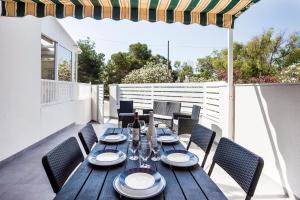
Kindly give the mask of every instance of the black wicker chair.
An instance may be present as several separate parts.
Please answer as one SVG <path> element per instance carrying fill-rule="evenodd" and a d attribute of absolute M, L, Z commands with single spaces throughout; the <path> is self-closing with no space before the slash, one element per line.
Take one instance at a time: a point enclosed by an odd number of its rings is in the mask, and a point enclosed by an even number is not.
<path fill-rule="evenodd" d="M 199 124 L 197 124 L 193 127 L 192 131 L 189 143 L 188 142 L 187 150 L 188 150 L 192 142 L 194 143 L 202 149 L 205 153 L 205 155 L 202 162 L 201 167 L 204 168 L 205 163 L 207 159 L 209 153 L 211 149 L 216 133 L 213 131 Z"/>
<path fill-rule="evenodd" d="M 78 143 L 75 137 L 71 137 L 56 147 L 45 155 L 42 159 L 42 163 L 43 165 L 51 185 L 53 190 L 55 193 L 59 192 L 65 182 L 74 169 L 82 162 L 84 158 Z"/>
<path fill-rule="evenodd" d="M 182 113 L 173 113 L 173 118 L 171 128 L 177 132 L 179 134 L 177 135 L 186 134 L 191 134 L 194 125 L 198 124 L 199 120 L 200 110 L 201 112 L 201 107 L 197 105 L 193 105 L 192 112 L 192 114 Z"/>
<path fill-rule="evenodd" d="M 121 113 L 134 113 L 133 102 L 134 101 L 120 101 L 120 107 L 121 108 L 117 109 L 118 117 L 118 121 L 122 121 L 122 120 L 119 115 Z"/>
<path fill-rule="evenodd" d="M 246 200 L 250 200 L 253 196 L 260 176 L 263 168 L 264 163 L 263 159 L 250 151 L 241 146 L 226 138 L 221 138 L 213 159 L 213 161 L 208 174 L 210 177 L 215 164 L 217 164 L 229 174 L 240 186 L 246 193 Z"/>
<path fill-rule="evenodd" d="M 158 101 L 154 101 L 153 104 L 153 109 L 143 109 L 143 114 L 149 114 L 150 111 L 153 111 L 155 122 L 156 125 L 160 124 L 164 124 L 168 126 L 166 127 L 171 127 L 172 125 L 172 121 L 173 113 L 180 112 L 181 107 L 181 103 L 180 102 L 176 102 Z"/>
<path fill-rule="evenodd" d="M 85 150 L 86 154 L 89 154 L 94 144 L 98 142 L 98 139 L 95 132 L 93 127 L 92 124 L 89 123 L 79 131 L 78 135 Z"/>

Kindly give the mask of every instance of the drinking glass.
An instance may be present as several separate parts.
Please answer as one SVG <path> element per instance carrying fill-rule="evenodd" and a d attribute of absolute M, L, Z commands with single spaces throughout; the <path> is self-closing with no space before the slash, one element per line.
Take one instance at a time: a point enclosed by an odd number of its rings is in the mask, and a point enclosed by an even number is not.
<path fill-rule="evenodd" d="M 138 150 L 140 159 L 141 157 L 141 162 L 140 167 L 143 168 L 150 168 L 150 165 L 147 164 L 147 161 L 151 154 L 151 143 L 147 141 L 140 141 L 139 147 Z"/>
<path fill-rule="evenodd" d="M 133 137 L 132 132 L 133 128 L 133 124 L 131 123 L 130 122 L 127 126 L 127 131 L 128 141 L 132 140 Z"/>
<path fill-rule="evenodd" d="M 145 132 L 146 126 L 146 124 L 144 120 L 139 120 L 141 132 Z"/>
<path fill-rule="evenodd" d="M 160 159 L 160 157 L 158 155 L 160 151 L 162 144 L 163 143 L 159 140 L 155 140 L 157 141 L 153 141 L 152 144 L 152 149 L 154 156 L 150 159 L 153 161 L 159 161 Z"/>
<path fill-rule="evenodd" d="M 138 160 L 139 157 L 136 155 L 136 152 L 139 146 L 138 142 L 137 141 L 133 141 L 132 138 L 129 142 L 129 149 L 131 152 L 131 156 L 128 158 L 131 160 Z"/>

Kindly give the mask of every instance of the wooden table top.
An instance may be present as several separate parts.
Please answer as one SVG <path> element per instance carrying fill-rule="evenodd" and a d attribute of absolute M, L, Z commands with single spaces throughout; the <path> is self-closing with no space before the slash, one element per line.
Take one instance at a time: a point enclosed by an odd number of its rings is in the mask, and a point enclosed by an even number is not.
<path fill-rule="evenodd" d="M 56 196 L 54 200 L 101 200 L 105 199 L 109 200 L 116 199 L 127 199 L 121 196 L 113 189 L 113 181 L 117 175 L 126 169 L 134 168 L 139 166 L 138 161 L 132 161 L 127 158 L 125 162 L 116 166 L 102 167 L 94 166 L 88 163 L 87 158 L 81 164 Z M 192 199 L 199 200 L 203 199 L 220 200 L 227 199 L 217 186 L 199 165 L 197 165 L 191 168 L 187 168 L 183 169 L 171 167 L 162 163 L 161 161 L 157 162 L 153 162 L 149 157 L 148 163 L 152 168 L 157 170 L 166 180 L 166 187 L 162 193 L 155 197 L 151 198 L 152 199 L 163 200 L 161 199 L 171 200 Z M 101 143 L 99 141 L 95 146 L 91 152 L 103 149 L 117 149 L 127 153 L 128 151 L 128 142 L 125 142 L 114 145 Z M 161 151 L 165 151 L 173 149 L 184 149 L 183 145 L 179 142 L 172 144 L 164 144 Z M 115 133 L 121 133 L 128 130 L 122 128 L 107 128 L 106 133 L 114 132 Z M 169 129 L 165 128 L 158 128 L 156 133 L 161 134 L 173 132 Z"/>

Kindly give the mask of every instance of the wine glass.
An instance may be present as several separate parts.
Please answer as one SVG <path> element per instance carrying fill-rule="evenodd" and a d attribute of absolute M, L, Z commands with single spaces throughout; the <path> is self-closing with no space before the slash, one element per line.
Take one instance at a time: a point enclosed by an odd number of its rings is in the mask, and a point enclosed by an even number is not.
<path fill-rule="evenodd" d="M 130 141 L 129 139 L 129 149 L 131 152 L 131 156 L 128 158 L 131 160 L 138 160 L 139 157 L 136 155 L 136 152 L 139 146 L 138 141 L 135 141 L 131 139 Z"/>
<path fill-rule="evenodd" d="M 144 120 L 139 120 L 141 132 L 145 132 L 146 126 L 146 124 Z"/>
<path fill-rule="evenodd" d="M 151 143 L 147 141 L 140 141 L 139 147 L 138 150 L 140 159 L 141 157 L 141 162 L 140 167 L 143 168 L 150 168 L 150 165 L 147 164 L 147 161 L 151 154 Z"/>
<path fill-rule="evenodd" d="M 152 149 L 154 156 L 150 159 L 153 161 L 159 161 L 160 159 L 160 157 L 158 155 L 160 151 L 162 144 L 161 140 L 155 140 L 157 141 L 153 141 L 152 144 Z"/>
<path fill-rule="evenodd" d="M 132 140 L 133 134 L 132 136 L 133 124 L 131 123 L 130 122 L 127 126 L 127 130 L 128 140 Z"/>

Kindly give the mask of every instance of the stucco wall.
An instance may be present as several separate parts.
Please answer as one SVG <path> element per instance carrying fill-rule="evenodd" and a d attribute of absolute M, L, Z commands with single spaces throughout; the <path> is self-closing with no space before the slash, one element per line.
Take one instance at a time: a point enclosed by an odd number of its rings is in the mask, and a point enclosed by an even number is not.
<path fill-rule="evenodd" d="M 72 123 L 87 123 L 91 118 L 90 98 L 46 106 L 41 106 L 41 36 L 42 30 L 47 35 L 71 48 L 75 45 L 59 24 L 52 18 L 45 18 L 44 22 L 37 18 L 29 16 L 18 18 L 0 17 L 0 113 L 0 161 L 22 150 L 27 147 Z"/>
<path fill-rule="evenodd" d="M 300 173 L 300 101 L 300 84 L 272 84 L 270 85 L 236 85 L 235 90 L 235 141 L 261 156 L 265 162 L 263 173 L 286 188 L 300 198 L 300 189 L 299 185 Z"/>
<path fill-rule="evenodd" d="M 40 62 L 41 47 L 40 40 L 41 29 L 40 22 L 33 17 L 19 18 L 20 19 L 0 17 L 0 104 L 0 160 L 1 160 L 19 151 L 37 141 L 41 138 L 39 122 L 40 122 L 40 79 L 41 75 Z"/>
<path fill-rule="evenodd" d="M 41 134 L 45 137 L 69 125 L 73 123 L 81 124 L 85 124 L 91 120 L 91 99 L 85 99 L 83 100 L 70 101 L 68 102 L 60 103 L 52 105 L 46 105 L 41 107 Z"/>

